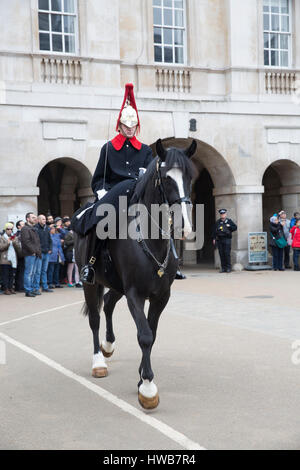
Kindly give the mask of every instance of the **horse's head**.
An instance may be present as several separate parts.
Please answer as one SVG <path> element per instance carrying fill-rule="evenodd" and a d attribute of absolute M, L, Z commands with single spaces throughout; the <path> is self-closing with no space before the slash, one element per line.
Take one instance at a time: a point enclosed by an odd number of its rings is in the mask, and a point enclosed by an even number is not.
<path fill-rule="evenodd" d="M 195 171 L 194 167 L 190 159 L 195 152 L 197 147 L 197 143 L 194 139 L 191 144 L 186 150 L 174 148 L 165 149 L 160 139 L 156 143 L 156 149 L 158 157 L 157 164 L 158 181 L 159 181 L 166 200 L 174 212 L 178 213 L 178 207 L 182 217 L 174 217 L 174 231 L 175 235 L 183 234 L 186 238 L 192 231 L 191 201 L 190 196 L 192 179 L 194 175 Z"/>

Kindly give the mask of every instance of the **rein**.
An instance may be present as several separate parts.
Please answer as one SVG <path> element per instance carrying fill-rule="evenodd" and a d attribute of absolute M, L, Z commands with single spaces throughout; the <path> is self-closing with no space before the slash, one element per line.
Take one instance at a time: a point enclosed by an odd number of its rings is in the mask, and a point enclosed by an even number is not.
<path fill-rule="evenodd" d="M 155 222 L 147 207 L 147 212 L 151 219 L 158 227 L 161 235 L 168 235 L 168 240 L 166 257 L 162 263 L 160 263 L 151 251 L 147 245 L 143 237 L 139 226 L 137 224 L 137 230 L 140 235 L 137 241 L 141 245 L 143 250 L 147 256 L 153 260 L 157 265 L 159 269 L 158 269 L 157 273 L 160 278 L 164 275 L 168 264 L 171 248 L 171 236 L 169 232 L 168 234 Z M 157 160 L 156 166 L 156 170 L 157 174 L 155 181 L 155 189 L 158 185 L 163 201 L 163 203 L 168 205 L 168 207 L 176 203 L 181 203 L 192 204 L 191 199 L 185 196 L 177 199 L 171 203 L 167 200 L 165 189 L 162 182 L 161 170 L 161 166 L 165 163 L 160 161 L 162 160 Z M 140 198 L 139 202 L 140 204 L 141 200 Z"/>

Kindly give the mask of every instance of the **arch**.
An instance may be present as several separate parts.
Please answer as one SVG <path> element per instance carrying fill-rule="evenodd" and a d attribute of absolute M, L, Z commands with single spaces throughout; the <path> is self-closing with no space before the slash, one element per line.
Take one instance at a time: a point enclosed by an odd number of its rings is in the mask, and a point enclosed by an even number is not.
<path fill-rule="evenodd" d="M 40 194 L 38 198 L 38 213 L 50 214 L 57 216 L 71 215 L 80 205 L 88 200 L 92 194 L 90 186 L 92 175 L 86 166 L 81 162 L 71 157 L 62 157 L 50 161 L 42 168 L 37 179 L 37 185 L 40 189 Z"/>
<path fill-rule="evenodd" d="M 179 148 L 187 148 L 194 139 L 197 143 L 197 150 L 192 159 L 197 168 L 200 173 L 205 167 L 209 173 L 215 187 L 231 186 L 235 185 L 235 179 L 229 165 L 225 159 L 215 148 L 200 140 L 191 138 L 179 138 L 170 137 L 162 139 L 163 144 L 167 147 L 175 146 Z M 155 142 L 151 146 L 155 155 Z"/>
<path fill-rule="evenodd" d="M 294 161 L 287 159 L 278 159 L 271 163 L 265 170 L 262 176 L 262 184 L 265 190 L 263 196 L 263 225 L 265 230 L 268 230 L 269 219 L 272 214 L 280 209 L 284 209 L 290 218 L 295 211 L 299 209 L 300 179 L 300 166 Z"/>
<path fill-rule="evenodd" d="M 280 180 L 281 186 L 290 186 L 300 184 L 300 168 L 299 164 L 291 160 L 287 159 L 278 159 L 273 162 L 263 171 L 262 176 L 262 182 L 266 174 L 270 168 L 275 171 L 278 176 Z"/>
<path fill-rule="evenodd" d="M 198 171 L 198 175 L 193 185 L 192 194 L 192 199 L 194 204 L 204 204 L 204 247 L 196 253 L 193 260 L 185 258 L 191 254 L 183 252 L 183 247 L 181 242 L 180 252 L 183 256 L 184 262 L 206 264 L 211 264 L 215 262 L 215 256 L 212 241 L 212 229 L 216 215 L 215 198 L 213 194 L 213 189 L 223 189 L 235 186 L 235 179 L 229 165 L 223 156 L 214 148 L 201 140 L 195 139 L 197 143 L 197 149 L 192 159 Z M 193 138 L 179 138 L 170 137 L 162 139 L 163 144 L 166 148 L 170 147 L 187 148 L 192 142 Z M 151 146 L 154 155 L 156 155 L 155 142 Z"/>

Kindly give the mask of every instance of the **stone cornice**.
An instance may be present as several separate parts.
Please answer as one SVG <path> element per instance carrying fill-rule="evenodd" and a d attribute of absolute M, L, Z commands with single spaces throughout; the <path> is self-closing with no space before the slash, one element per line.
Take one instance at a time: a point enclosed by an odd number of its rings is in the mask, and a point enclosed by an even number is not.
<path fill-rule="evenodd" d="M 0 196 L 5 196 L 9 197 L 18 196 L 38 196 L 39 194 L 39 187 L 22 187 L 18 186 L 20 187 L 0 187 Z"/>
<path fill-rule="evenodd" d="M 264 186 L 257 185 L 257 186 L 238 185 L 236 186 L 231 186 L 220 189 L 213 189 L 213 195 L 216 196 L 234 195 L 243 194 L 263 194 L 264 192 Z"/>

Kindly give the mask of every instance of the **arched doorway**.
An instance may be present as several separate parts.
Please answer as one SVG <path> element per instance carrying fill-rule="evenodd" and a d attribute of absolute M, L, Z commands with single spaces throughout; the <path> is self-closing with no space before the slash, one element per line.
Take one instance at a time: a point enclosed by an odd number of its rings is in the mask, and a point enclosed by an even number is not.
<path fill-rule="evenodd" d="M 264 187 L 263 202 L 263 226 L 265 231 L 268 231 L 269 227 L 269 220 L 272 215 L 282 209 L 287 212 L 288 218 L 292 217 L 295 211 L 299 211 L 300 205 L 300 166 L 291 160 L 281 159 L 274 162 L 265 170 L 262 181 Z"/>
<path fill-rule="evenodd" d="M 192 193 L 192 198 L 193 204 L 204 204 L 204 244 L 202 249 L 193 254 L 189 251 L 185 252 L 182 243 L 178 251 L 184 262 L 189 264 L 212 265 L 216 264 L 215 251 L 212 242 L 212 231 L 215 220 L 218 215 L 217 210 L 223 205 L 227 206 L 231 196 L 222 196 L 222 194 L 226 194 L 226 190 L 234 186 L 235 182 L 231 169 L 225 159 L 213 147 L 206 143 L 196 139 L 197 143 L 197 150 L 192 159 L 196 167 L 198 174 L 193 184 Z M 166 148 L 170 147 L 187 148 L 192 142 L 192 138 L 185 139 L 175 138 L 166 138 L 161 140 Z M 155 142 L 151 145 L 154 155 L 156 155 L 155 146 Z M 229 203 L 228 210 L 232 209 L 233 204 Z M 232 213 L 232 218 L 236 215 Z"/>
<path fill-rule="evenodd" d="M 90 188 L 90 184 L 92 176 L 87 167 L 80 162 L 72 158 L 65 157 L 53 160 L 43 167 L 38 177 L 37 184 L 40 190 L 40 194 L 38 198 L 38 213 L 51 214 L 54 216 L 70 216 L 85 202 L 92 196 L 92 192 Z"/>

